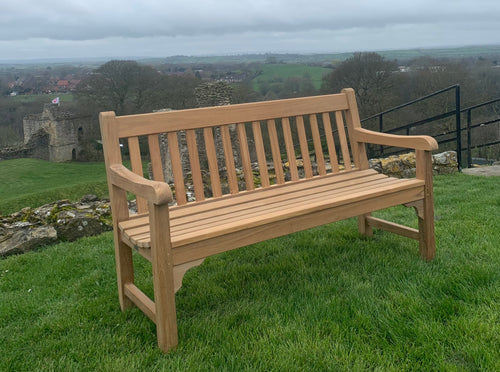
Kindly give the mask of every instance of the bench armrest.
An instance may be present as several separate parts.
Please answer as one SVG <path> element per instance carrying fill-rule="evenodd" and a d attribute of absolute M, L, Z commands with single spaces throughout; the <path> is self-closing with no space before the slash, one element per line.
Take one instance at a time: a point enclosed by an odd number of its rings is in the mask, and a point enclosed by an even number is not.
<path fill-rule="evenodd" d="M 398 135 L 376 132 L 361 128 L 354 128 L 355 140 L 359 142 L 390 146 L 415 149 L 416 150 L 432 151 L 438 149 L 438 144 L 436 140 L 430 136 L 420 135 L 414 136 Z"/>
<path fill-rule="evenodd" d="M 167 204 L 173 200 L 172 192 L 167 183 L 149 180 L 134 173 L 121 164 L 115 164 L 110 166 L 108 170 L 109 174 L 109 179 L 112 184 L 124 190 L 128 191 L 157 205 Z"/>

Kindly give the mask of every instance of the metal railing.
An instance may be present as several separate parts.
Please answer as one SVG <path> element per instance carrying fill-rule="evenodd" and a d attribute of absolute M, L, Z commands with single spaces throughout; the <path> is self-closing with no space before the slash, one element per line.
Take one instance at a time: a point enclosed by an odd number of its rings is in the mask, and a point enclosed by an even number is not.
<path fill-rule="evenodd" d="M 437 133 L 431 133 L 439 144 L 455 142 L 455 148 L 457 155 L 457 160 L 460 170 L 463 165 L 463 152 L 466 151 L 467 155 L 466 167 L 472 166 L 472 149 L 482 147 L 495 145 L 500 143 L 500 133 L 494 138 L 489 141 L 478 144 L 472 144 L 472 130 L 476 128 L 482 127 L 500 122 L 500 114 L 498 117 L 479 123 L 472 124 L 472 111 L 500 102 L 500 98 L 492 100 L 463 109 L 461 109 L 460 96 L 460 86 L 457 84 L 422 97 L 371 116 L 360 121 L 364 122 L 378 117 L 378 128 L 380 132 L 391 133 L 398 132 L 404 130 L 409 134 L 411 129 L 433 122 L 455 116 L 455 129 Z M 449 111 L 414 122 L 389 129 L 384 128 L 384 116 L 388 114 L 453 90 L 455 91 L 454 98 L 454 109 Z M 401 151 L 385 151 L 383 146 L 380 146 L 379 151 L 382 156 L 397 153 Z M 462 118 L 464 114 L 467 119 L 465 129 L 462 125 Z M 465 148 L 463 145 L 463 131 L 466 131 L 465 144 Z"/>
<path fill-rule="evenodd" d="M 440 141 L 438 137 L 446 136 L 455 133 L 461 133 L 461 118 L 460 95 L 460 86 L 457 84 L 400 105 L 360 120 L 364 122 L 378 117 L 378 129 L 380 132 L 391 133 L 398 132 L 402 130 L 406 130 L 406 135 L 410 134 L 411 129 L 439 120 L 442 120 L 454 116 L 456 129 L 451 131 L 443 132 L 435 136 L 438 143 L 443 143 L 456 141 L 457 157 L 458 165 L 462 164 L 462 158 L 460 149 L 462 148 L 462 140 L 461 136 L 455 136 L 455 138 L 442 140 Z M 388 114 L 402 109 L 420 102 L 425 101 L 438 95 L 443 94 L 453 90 L 455 91 L 455 102 L 453 110 L 436 115 L 417 121 L 411 123 L 385 130 L 384 125 L 384 116 Z M 393 151 L 388 154 L 385 151 L 382 145 L 379 150 L 382 156 L 396 153 L 399 151 Z"/>
<path fill-rule="evenodd" d="M 386 133 L 395 133 L 404 130 L 408 136 L 411 130 L 420 126 L 448 118 L 454 117 L 454 129 L 451 130 L 441 131 L 437 134 L 435 130 L 427 134 L 433 136 L 439 144 L 455 142 L 454 148 L 457 154 L 457 162 L 460 171 L 463 165 L 463 152 L 467 152 L 466 167 L 472 166 L 472 149 L 500 144 L 500 128 L 498 135 L 491 141 L 478 144 L 472 144 L 472 130 L 476 128 L 482 127 L 500 122 L 500 113 L 497 118 L 479 123 L 472 124 L 472 112 L 477 109 L 498 103 L 500 102 L 500 98 L 481 103 L 461 110 L 461 100 L 460 85 L 456 84 L 451 86 L 376 114 L 360 120 L 363 122 L 377 118 L 378 120 L 378 131 Z M 454 90 L 454 109 L 423 119 L 389 129 L 384 128 L 384 116 L 410 106 L 448 92 Z M 379 146 L 378 152 L 369 156 L 386 156 L 400 153 L 406 151 L 391 149 L 387 151 L 383 146 Z M 462 116 L 467 118 L 466 126 L 462 127 Z M 463 138 L 464 131 L 466 131 L 465 142 L 465 147 L 463 147 Z M 333 134 L 337 133 L 337 129 L 333 129 Z M 298 144 L 293 147 L 298 148 Z M 313 141 L 310 138 L 308 142 Z"/>
<path fill-rule="evenodd" d="M 465 113 L 467 119 L 466 123 L 467 139 L 467 144 L 466 148 L 467 154 L 467 163 L 469 168 L 472 163 L 472 148 L 478 148 L 500 144 L 500 134 L 489 142 L 473 145 L 472 142 L 472 129 L 477 128 L 484 127 L 491 124 L 500 123 L 500 114 L 498 118 L 497 118 L 479 123 L 472 124 L 472 111 L 480 108 L 492 105 L 500 101 L 500 98 L 492 100 L 479 104 L 466 108 L 461 111 Z"/>

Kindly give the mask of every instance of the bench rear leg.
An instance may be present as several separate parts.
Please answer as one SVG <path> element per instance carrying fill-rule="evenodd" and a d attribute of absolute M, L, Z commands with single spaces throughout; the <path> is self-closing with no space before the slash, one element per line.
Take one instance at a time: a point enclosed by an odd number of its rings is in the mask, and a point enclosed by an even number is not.
<path fill-rule="evenodd" d="M 369 237 L 373 236 L 373 229 L 369 224 L 367 220 L 367 217 L 371 216 L 371 212 L 366 214 L 358 216 L 358 227 L 360 234 Z"/>
<path fill-rule="evenodd" d="M 133 302 L 125 295 L 125 285 L 130 283 L 134 283 L 134 271 L 133 266 L 132 253 L 131 249 L 117 238 L 115 236 L 115 255 L 117 278 L 118 290 L 120 307 L 123 311 L 134 306 Z"/>

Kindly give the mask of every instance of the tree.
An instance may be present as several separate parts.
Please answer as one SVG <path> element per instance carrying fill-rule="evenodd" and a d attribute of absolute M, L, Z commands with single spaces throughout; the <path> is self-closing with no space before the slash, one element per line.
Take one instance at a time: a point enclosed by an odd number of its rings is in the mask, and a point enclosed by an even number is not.
<path fill-rule="evenodd" d="M 342 88 L 351 87 L 355 90 L 361 112 L 365 115 L 372 114 L 382 110 L 383 106 L 383 102 L 382 98 L 387 98 L 390 90 L 393 86 L 392 81 L 393 72 L 397 70 L 397 64 L 393 61 L 388 61 L 378 54 L 370 52 L 371 53 L 356 53 L 350 58 L 342 62 L 330 73 L 324 76 L 322 84 L 322 91 L 325 93 L 338 93 Z"/>
<path fill-rule="evenodd" d="M 113 110 L 118 115 L 142 113 L 165 108 L 182 109 L 196 106 L 193 94 L 194 89 L 201 81 L 192 75 L 163 75 L 151 66 L 141 65 L 134 61 L 123 61 L 116 60 L 105 63 L 87 78 L 81 81 L 77 88 L 77 100 L 96 113 L 100 111 Z"/>
<path fill-rule="evenodd" d="M 145 101 L 145 96 L 153 89 L 159 80 L 160 74 L 150 66 L 140 65 L 134 61 L 128 61 L 114 60 L 104 64 L 86 78 L 81 81 L 77 87 L 77 98 L 82 101 L 87 101 L 88 104 L 99 111 L 108 110 L 113 110 L 119 115 L 142 112 Z"/>

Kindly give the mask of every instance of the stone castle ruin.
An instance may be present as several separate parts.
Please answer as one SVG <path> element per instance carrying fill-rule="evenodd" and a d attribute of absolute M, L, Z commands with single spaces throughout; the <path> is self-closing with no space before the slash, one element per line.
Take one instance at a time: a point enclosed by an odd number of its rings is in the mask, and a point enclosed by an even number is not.
<path fill-rule="evenodd" d="M 87 127 L 88 118 L 77 117 L 75 114 L 64 110 L 57 104 L 44 104 L 43 113 L 29 115 L 25 117 L 23 121 L 24 139 L 24 146 L 32 151 L 31 157 L 34 157 L 49 161 L 60 162 L 75 160 L 79 160 L 80 146 L 82 142 L 87 136 L 85 129 Z"/>

